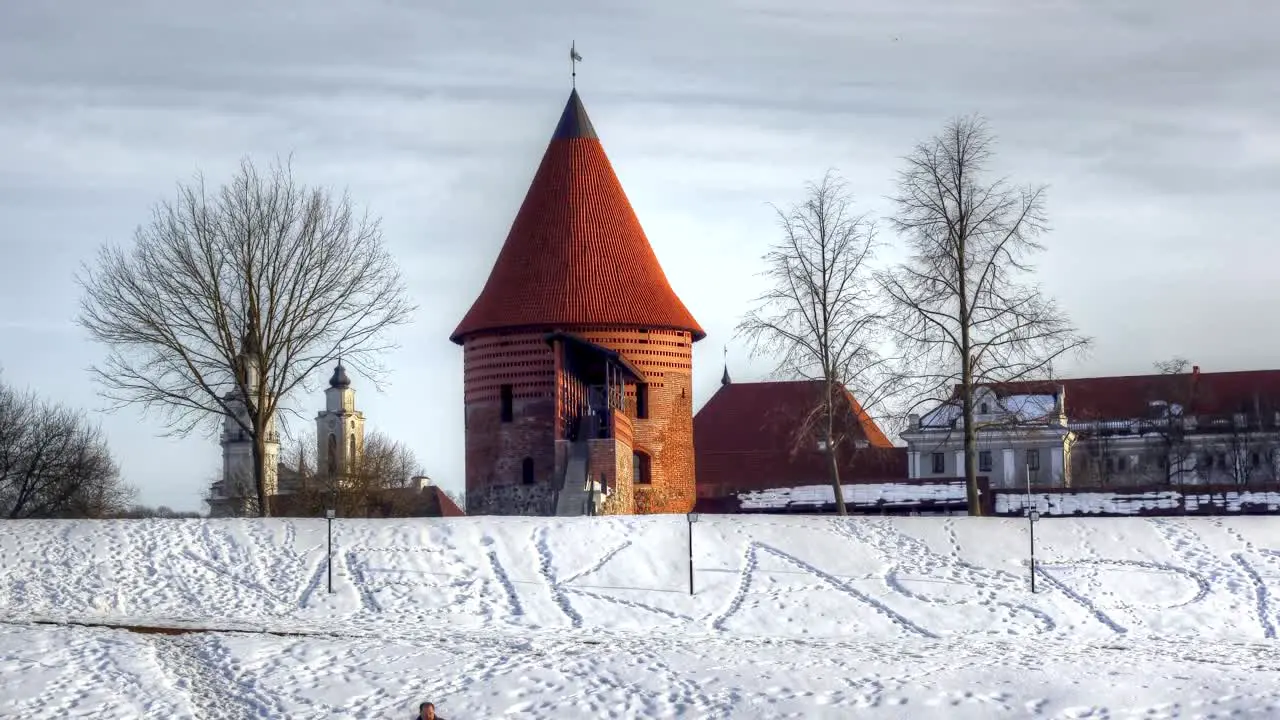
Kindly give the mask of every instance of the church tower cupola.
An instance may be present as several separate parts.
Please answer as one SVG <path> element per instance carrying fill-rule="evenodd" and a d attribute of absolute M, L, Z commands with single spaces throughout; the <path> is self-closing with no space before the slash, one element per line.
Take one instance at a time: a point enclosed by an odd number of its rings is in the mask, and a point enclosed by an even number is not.
<path fill-rule="evenodd" d="M 331 388 L 335 388 L 344 389 L 350 387 L 351 383 L 344 367 L 339 360 L 330 379 L 329 383 Z"/>
<path fill-rule="evenodd" d="M 318 477 L 323 482 L 343 482 L 358 470 L 364 447 L 364 414 L 355 408 L 355 391 L 344 367 L 340 360 L 335 367 L 325 392 L 326 400 L 326 409 L 317 415 L 316 422 Z"/>

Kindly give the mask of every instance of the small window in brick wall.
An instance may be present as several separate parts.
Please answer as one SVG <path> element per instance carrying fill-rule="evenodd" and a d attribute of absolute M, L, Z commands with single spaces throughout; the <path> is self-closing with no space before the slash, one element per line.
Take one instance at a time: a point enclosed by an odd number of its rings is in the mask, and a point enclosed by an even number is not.
<path fill-rule="evenodd" d="M 526 485 L 534 484 L 535 480 L 534 473 L 534 462 L 532 458 L 527 457 L 522 460 L 522 483 Z"/>
<path fill-rule="evenodd" d="M 505 384 L 500 386 L 501 412 L 501 422 L 508 423 L 513 421 L 513 389 L 511 384 Z"/>
<path fill-rule="evenodd" d="M 651 459 L 649 455 L 640 451 L 633 452 L 633 483 L 638 484 L 650 484 L 652 479 L 651 476 Z"/>
<path fill-rule="evenodd" d="M 649 416 L 649 387 L 647 383 L 638 383 L 636 387 L 636 415 L 637 419 L 647 419 Z"/>

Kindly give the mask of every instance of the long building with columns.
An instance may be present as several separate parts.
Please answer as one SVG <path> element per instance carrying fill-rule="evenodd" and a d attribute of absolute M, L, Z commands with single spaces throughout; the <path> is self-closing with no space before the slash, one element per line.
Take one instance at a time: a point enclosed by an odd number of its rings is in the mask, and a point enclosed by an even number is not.
<path fill-rule="evenodd" d="M 574 89 L 482 291 L 449 339 L 463 347 L 464 371 L 466 504 L 468 514 L 557 515 L 689 512 L 695 497 L 692 407 L 692 344 L 706 335 L 670 285 L 612 167 L 579 96 Z"/>
<path fill-rule="evenodd" d="M 1271 483 L 1280 480 L 1280 370 L 1202 373 L 1197 365 L 1188 372 L 1002 383 L 975 388 L 973 402 L 977 432 L 977 475 L 989 477 L 992 488 L 1049 487 L 1134 487 Z M 945 478 L 964 475 L 964 450 L 958 389 L 955 398 L 922 415 L 912 415 L 902 438 L 908 443 L 908 475 L 913 479 Z"/>

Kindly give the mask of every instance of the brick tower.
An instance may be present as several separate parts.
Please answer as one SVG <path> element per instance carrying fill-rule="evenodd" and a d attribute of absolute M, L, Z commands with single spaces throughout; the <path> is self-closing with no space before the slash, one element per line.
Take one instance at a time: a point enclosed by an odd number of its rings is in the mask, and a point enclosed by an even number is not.
<path fill-rule="evenodd" d="M 484 288 L 450 338 L 464 348 L 467 514 L 554 515 L 689 512 L 695 499 L 692 423 L 692 343 L 706 336 L 671 287 L 620 184 L 575 89 L 571 95 Z"/>

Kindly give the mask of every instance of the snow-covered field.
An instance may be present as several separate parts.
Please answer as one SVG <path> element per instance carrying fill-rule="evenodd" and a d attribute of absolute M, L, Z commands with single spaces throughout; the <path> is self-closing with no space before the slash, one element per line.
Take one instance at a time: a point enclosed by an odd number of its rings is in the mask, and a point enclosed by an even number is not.
<path fill-rule="evenodd" d="M 324 520 L 51 522 L 0 522 L 0 708 L 0 717 L 178 718 L 185 717 L 337 718 L 410 717 L 421 699 L 435 700 L 444 717 L 686 717 L 1069 718 L 1280 717 L 1280 657 L 1274 637 L 1280 618 L 1280 521 L 1268 517 L 1053 519 L 1037 524 L 1038 593 L 1029 592 L 1026 521 L 953 517 L 840 519 L 796 516 L 705 516 L 693 526 L 694 594 L 690 595 L 689 529 L 684 517 L 335 521 L 333 594 L 328 593 Z M 171 636 L 102 628 L 31 624 L 50 620 L 82 623 L 183 626 L 219 631 Z"/>

